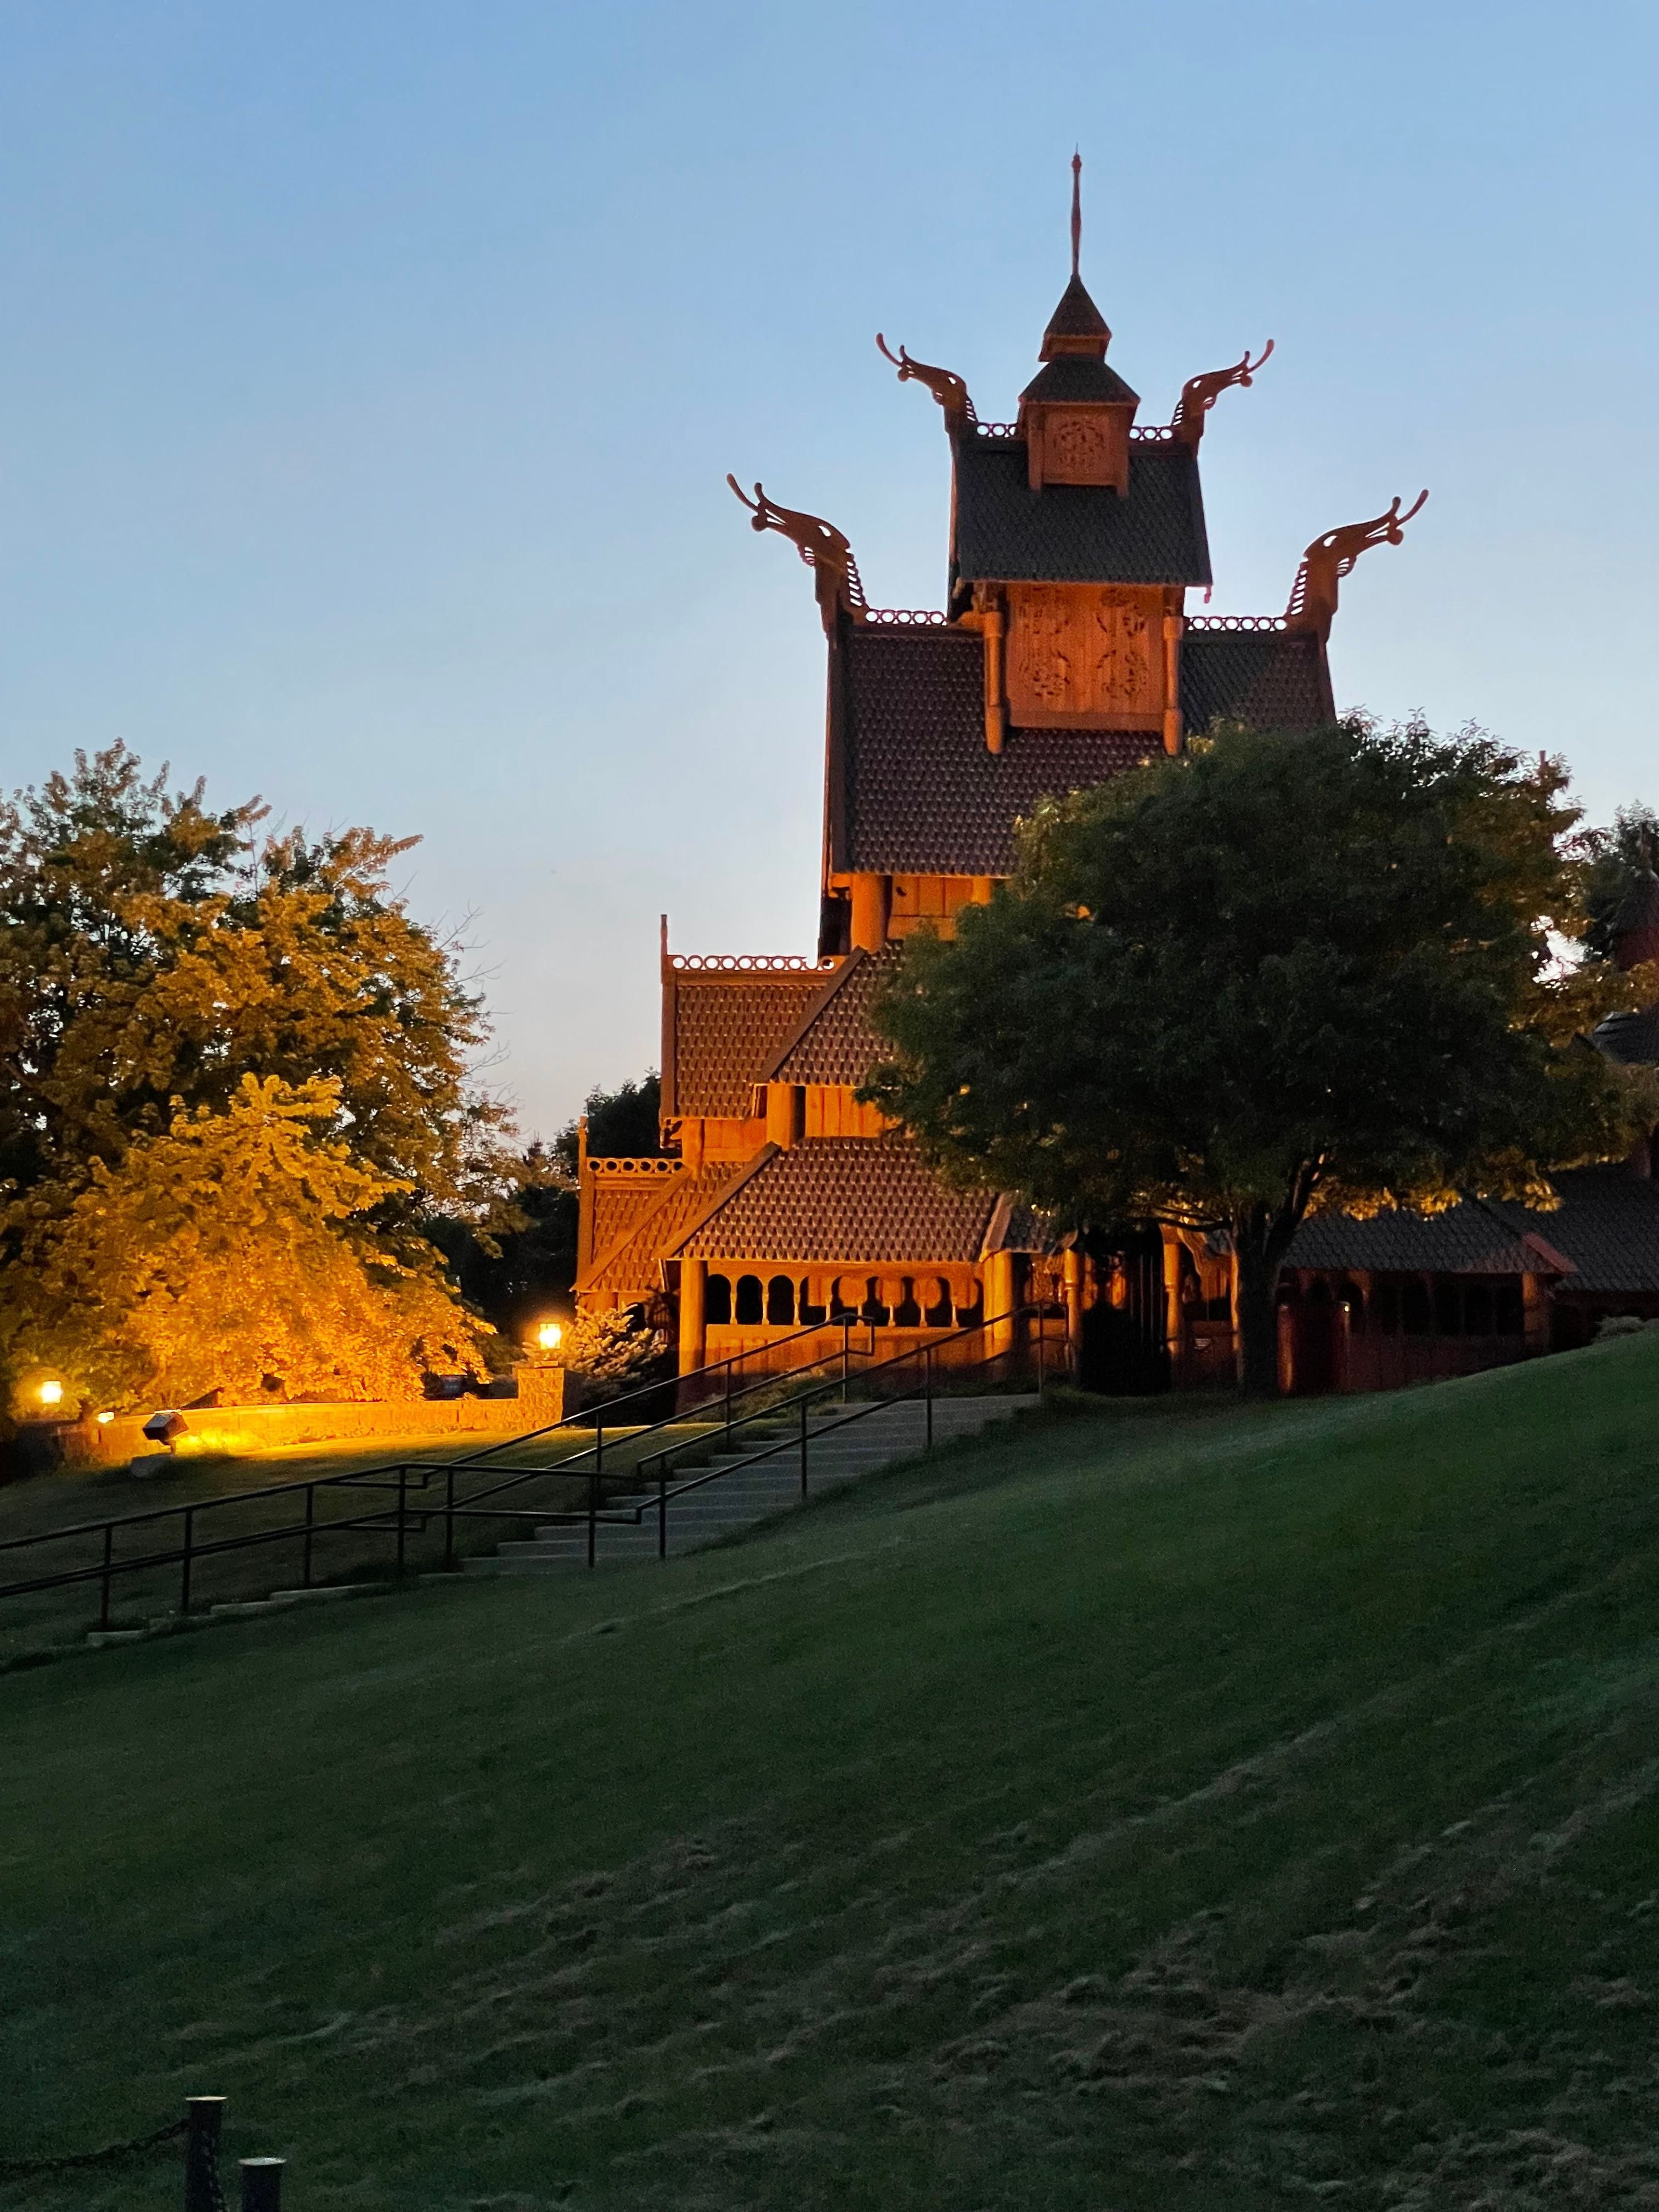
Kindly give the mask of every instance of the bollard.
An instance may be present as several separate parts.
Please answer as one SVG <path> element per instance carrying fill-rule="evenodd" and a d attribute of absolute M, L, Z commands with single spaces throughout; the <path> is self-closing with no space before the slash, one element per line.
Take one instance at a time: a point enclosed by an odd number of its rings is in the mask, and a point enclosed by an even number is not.
<path fill-rule="evenodd" d="M 280 2212 L 281 2179 L 285 2160 L 274 2157 L 257 2157 L 240 2160 L 241 2191 L 240 2200 L 241 2212 Z"/>
<path fill-rule="evenodd" d="M 222 2096 L 196 2096 L 186 2099 L 185 2166 L 183 2212 L 223 2212 L 223 2201 L 218 2179 L 217 2158 L 224 2108 L 227 2101 Z"/>

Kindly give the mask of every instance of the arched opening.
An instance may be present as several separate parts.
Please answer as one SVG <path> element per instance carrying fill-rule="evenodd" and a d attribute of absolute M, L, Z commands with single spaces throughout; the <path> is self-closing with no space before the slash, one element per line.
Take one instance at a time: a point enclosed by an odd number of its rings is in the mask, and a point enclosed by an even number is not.
<path fill-rule="evenodd" d="M 705 1294 L 705 1319 L 708 1326 L 730 1325 L 732 1310 L 731 1280 L 722 1273 L 711 1273 L 707 1277 Z"/>
<path fill-rule="evenodd" d="M 1401 1287 L 1401 1315 L 1403 1331 L 1407 1335 L 1425 1336 L 1431 1333 L 1431 1300 L 1427 1286 L 1421 1276 L 1413 1275 L 1404 1279 Z"/>
<path fill-rule="evenodd" d="M 799 1288 L 798 1318 L 803 1327 L 815 1327 L 823 1323 L 827 1316 L 827 1309 L 823 1304 L 814 1301 L 811 1297 L 812 1284 L 811 1278 L 803 1278 Z"/>
<path fill-rule="evenodd" d="M 952 1323 L 952 1304 L 949 1283 L 943 1279 L 934 1278 L 927 1286 L 931 1294 L 930 1300 L 924 1310 L 923 1322 L 925 1326 L 931 1328 L 948 1329 Z"/>
<path fill-rule="evenodd" d="M 1493 1333 L 1493 1303 L 1492 1287 L 1488 1283 L 1477 1279 L 1468 1282 L 1464 1289 L 1464 1332 L 1472 1336 L 1486 1336 Z"/>
<path fill-rule="evenodd" d="M 757 1325 L 763 1323 L 764 1310 L 763 1286 L 759 1277 L 746 1273 L 738 1279 L 737 1285 L 735 1317 L 738 1325 Z"/>
<path fill-rule="evenodd" d="M 862 1288 L 854 1279 L 839 1276 L 832 1279 L 830 1299 L 830 1319 L 833 1322 L 856 1317 L 858 1299 Z"/>
<path fill-rule="evenodd" d="M 766 1319 L 769 1326 L 793 1327 L 795 1316 L 795 1293 L 793 1280 L 786 1276 L 779 1275 L 771 1279 L 767 1287 Z"/>
<path fill-rule="evenodd" d="M 867 1280 L 865 1297 L 860 1309 L 860 1317 L 872 1327 L 884 1328 L 890 1324 L 890 1310 L 880 1297 L 878 1279 L 872 1278 Z"/>
<path fill-rule="evenodd" d="M 902 1278 L 900 1285 L 901 1295 L 893 1310 L 893 1323 L 895 1327 L 906 1329 L 919 1328 L 922 1324 L 922 1311 L 915 1294 L 915 1284 L 911 1278 Z"/>

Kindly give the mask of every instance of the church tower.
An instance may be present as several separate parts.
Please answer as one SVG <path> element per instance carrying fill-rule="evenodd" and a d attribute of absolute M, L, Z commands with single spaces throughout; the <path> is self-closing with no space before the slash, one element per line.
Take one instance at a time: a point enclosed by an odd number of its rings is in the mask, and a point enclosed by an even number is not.
<path fill-rule="evenodd" d="M 675 1320 L 683 1370 L 858 1313 L 896 1351 L 979 1318 L 989 1328 L 1029 1292 L 1062 1300 L 1073 1328 L 1089 1299 L 1109 1295 L 1010 1198 L 949 1192 L 924 1169 L 908 1140 L 854 1095 L 882 1049 L 870 1007 L 915 930 L 951 934 L 963 905 L 986 902 L 1014 866 L 1015 826 L 1044 796 L 1089 787 L 1182 747 L 1218 720 L 1283 730 L 1317 726 L 1334 714 L 1326 653 L 1340 580 L 1369 544 L 1399 540 L 1414 507 L 1328 533 L 1307 549 L 1284 616 L 1211 617 L 1188 611 L 1188 594 L 1212 583 L 1198 460 L 1208 414 L 1225 390 L 1249 385 L 1273 348 L 1188 380 L 1167 424 L 1139 423 L 1139 397 L 1107 359 L 1113 334 L 1081 277 L 1080 161 L 1073 160 L 1072 269 L 1012 422 L 981 422 L 963 377 L 876 342 L 902 381 L 917 381 L 939 403 L 953 463 L 945 605 L 927 611 L 872 608 L 844 532 L 728 479 L 757 531 L 785 536 L 810 569 L 828 647 L 828 698 L 821 931 L 816 957 L 673 955 L 662 942 L 664 1158 L 583 1162 L 578 1297 L 591 1306 L 641 1305 Z M 1214 1256 L 1170 1249 L 1164 1273 L 1217 1299 Z"/>

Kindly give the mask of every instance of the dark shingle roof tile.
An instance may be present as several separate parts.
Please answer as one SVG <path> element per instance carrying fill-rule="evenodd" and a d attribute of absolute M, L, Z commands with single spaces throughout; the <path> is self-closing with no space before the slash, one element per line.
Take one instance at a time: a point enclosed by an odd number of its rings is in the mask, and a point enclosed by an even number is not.
<path fill-rule="evenodd" d="M 985 744 L 982 647 L 976 635 L 952 629 L 903 630 L 849 626 L 843 634 L 846 668 L 842 769 L 842 848 L 836 864 L 850 870 L 1006 876 L 1013 866 L 1013 825 L 1042 796 L 1097 784 L 1159 749 L 1156 735 L 1081 730 L 1012 731 L 1001 755 L 993 755 Z"/>
<path fill-rule="evenodd" d="M 1137 442 L 1131 447 L 1127 496 L 1105 488 L 1057 485 L 1030 489 L 1025 441 L 968 434 L 957 440 L 954 570 L 962 579 L 1208 585 L 1211 574 L 1195 453 L 1175 441 Z"/>
<path fill-rule="evenodd" d="M 1267 730 L 1290 730 L 1317 726 L 1330 718 L 1322 642 L 1311 633 L 1188 631 L 1182 642 L 1180 692 L 1183 720 L 1188 731 L 1203 734 L 1218 717 Z"/>
<path fill-rule="evenodd" d="M 952 1193 L 923 1166 L 912 1144 L 897 1136 L 875 1139 L 829 1139 L 811 1140 L 767 1157 L 681 1244 L 683 1256 L 715 1261 L 769 1261 L 880 1265 L 976 1260 L 996 1201 L 991 1195 Z"/>

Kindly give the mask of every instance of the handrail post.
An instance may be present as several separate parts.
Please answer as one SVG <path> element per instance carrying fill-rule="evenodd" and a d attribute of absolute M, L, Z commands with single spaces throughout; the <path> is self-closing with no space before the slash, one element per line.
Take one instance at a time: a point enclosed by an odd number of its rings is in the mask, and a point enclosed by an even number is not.
<path fill-rule="evenodd" d="M 400 1463 L 398 1467 L 398 1510 L 396 1568 L 397 1576 L 401 1578 L 404 1573 L 405 1558 L 405 1516 L 407 1475 L 406 1465 Z"/>
<path fill-rule="evenodd" d="M 108 1629 L 110 1620 L 111 1582 L 111 1565 L 112 1554 L 113 1521 L 106 1522 L 105 1528 L 99 1628 L 101 1632 Z"/>
<path fill-rule="evenodd" d="M 600 1472 L 597 1458 L 590 1476 L 587 1535 L 587 1565 L 591 1571 L 596 1565 L 597 1524 L 599 1500 Z"/>
<path fill-rule="evenodd" d="M 240 2212 L 280 2212 L 281 2179 L 286 2161 L 281 2158 L 264 2156 L 240 2160 Z"/>
<path fill-rule="evenodd" d="M 809 1456 L 808 1402 L 806 1395 L 803 1394 L 799 1401 L 800 1430 L 799 1449 L 799 1488 L 801 1498 L 805 1501 L 808 1495 L 808 1460 Z"/>
<path fill-rule="evenodd" d="M 933 1345 L 928 1343 L 923 1346 L 926 1444 L 927 1452 L 931 1453 L 933 1443 Z"/>
<path fill-rule="evenodd" d="M 732 1403 L 733 1374 L 736 1360 L 729 1357 L 725 1364 L 724 1449 L 728 1452 L 731 1449 L 732 1429 Z"/>
<path fill-rule="evenodd" d="M 659 1562 L 666 1560 L 666 1471 L 665 1462 L 659 1459 L 658 1496 L 658 1548 Z"/>
<path fill-rule="evenodd" d="M 312 1583 L 314 1521 L 315 1482 L 307 1485 L 306 1495 L 306 1516 L 302 1553 L 302 1588 L 310 1589 Z"/>
<path fill-rule="evenodd" d="M 854 1317 L 849 1314 L 842 1316 L 843 1340 L 842 1355 L 841 1401 L 843 1406 L 848 1403 L 848 1389 L 850 1370 L 850 1333 Z"/>
<path fill-rule="evenodd" d="M 454 1468 L 452 1463 L 447 1469 L 446 1525 L 446 1539 L 444 1565 L 445 1571 L 453 1571 L 454 1565 Z"/>
<path fill-rule="evenodd" d="M 1038 1394 L 1040 1400 L 1046 1388 L 1046 1304 L 1038 1304 Z"/>
<path fill-rule="evenodd" d="M 185 2100 L 186 2120 L 185 2160 L 184 2212 L 221 2212 L 223 2203 L 216 2167 L 225 2100 L 222 2096 L 192 2096 Z"/>
<path fill-rule="evenodd" d="M 181 1585 L 179 1611 L 180 1618 L 187 1617 L 189 1611 L 192 1563 L 194 1508 L 186 1505 L 184 1515 L 184 1543 L 181 1559 Z"/>

